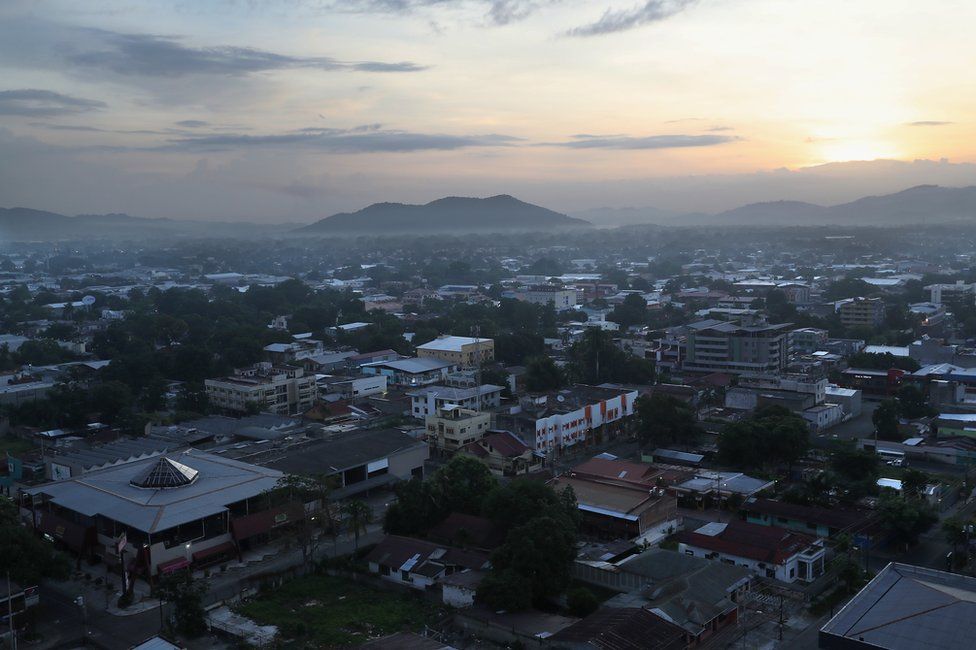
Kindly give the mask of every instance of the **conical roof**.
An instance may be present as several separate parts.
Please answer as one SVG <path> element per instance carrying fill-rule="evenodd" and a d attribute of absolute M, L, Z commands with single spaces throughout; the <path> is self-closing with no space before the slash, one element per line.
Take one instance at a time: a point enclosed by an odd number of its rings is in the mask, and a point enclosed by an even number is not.
<path fill-rule="evenodd" d="M 129 483 L 134 486 L 151 489 L 163 489 L 174 488 L 188 485 L 196 479 L 199 471 L 164 456 L 155 463 L 151 465 L 134 477 Z"/>

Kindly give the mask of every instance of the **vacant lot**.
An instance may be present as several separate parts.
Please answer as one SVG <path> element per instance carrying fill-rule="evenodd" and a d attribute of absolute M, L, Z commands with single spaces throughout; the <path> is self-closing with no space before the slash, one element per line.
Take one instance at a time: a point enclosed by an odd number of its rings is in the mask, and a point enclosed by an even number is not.
<path fill-rule="evenodd" d="M 290 647 L 328 647 L 357 645 L 374 638 L 403 630 L 421 630 L 425 622 L 438 614 L 438 608 L 414 594 L 392 592 L 341 578 L 326 576 L 308 576 L 291 581 L 269 593 L 260 595 L 240 608 L 241 613 L 262 624 L 278 625 L 283 642 Z"/>

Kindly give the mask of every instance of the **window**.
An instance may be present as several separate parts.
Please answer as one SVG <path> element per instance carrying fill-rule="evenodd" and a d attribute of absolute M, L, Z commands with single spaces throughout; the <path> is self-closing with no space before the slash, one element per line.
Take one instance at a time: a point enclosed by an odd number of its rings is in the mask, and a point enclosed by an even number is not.
<path fill-rule="evenodd" d="M 409 572 L 407 571 L 401 571 L 401 580 L 405 582 L 411 582 L 411 578 Z"/>

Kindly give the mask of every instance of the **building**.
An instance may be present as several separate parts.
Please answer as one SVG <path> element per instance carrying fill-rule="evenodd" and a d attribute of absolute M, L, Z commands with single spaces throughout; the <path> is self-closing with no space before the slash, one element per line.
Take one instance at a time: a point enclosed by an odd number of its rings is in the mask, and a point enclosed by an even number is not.
<path fill-rule="evenodd" d="M 790 332 L 790 341 L 793 352 L 801 354 L 811 354 L 814 352 L 825 349 L 829 336 L 828 331 L 823 329 L 808 327 L 794 330 Z"/>
<path fill-rule="evenodd" d="M 841 387 L 858 390 L 865 396 L 879 398 L 888 397 L 896 392 L 907 372 L 896 368 L 892 368 L 888 370 L 880 370 L 856 368 L 849 368 L 842 371 L 838 383 Z"/>
<path fill-rule="evenodd" d="M 447 381 L 447 376 L 461 369 L 456 363 L 435 358 L 418 358 L 414 357 L 388 361 L 372 362 L 361 366 L 361 372 L 365 375 L 386 375 L 388 385 L 406 387 L 426 386 Z"/>
<path fill-rule="evenodd" d="M 493 473 L 508 476 L 514 476 L 530 473 L 541 469 L 541 459 L 524 442 L 508 431 L 489 431 L 481 439 L 463 446 L 458 452 L 477 458 L 486 465 Z"/>
<path fill-rule="evenodd" d="M 209 403 L 216 408 L 243 413 L 252 408 L 280 415 L 299 414 L 310 409 L 314 404 L 317 394 L 316 381 L 314 375 L 306 375 L 303 368 L 294 366 L 274 366 L 269 363 L 260 363 L 249 368 L 236 371 L 234 375 L 228 377 L 204 380 Z"/>
<path fill-rule="evenodd" d="M 843 533 L 853 536 L 861 534 L 875 522 L 878 516 L 870 511 L 836 507 L 807 506 L 761 498 L 749 498 L 742 504 L 741 509 L 745 514 L 745 520 L 752 524 L 777 527 L 827 538 Z"/>
<path fill-rule="evenodd" d="M 424 465 L 429 456 L 429 450 L 426 444 L 395 428 L 348 432 L 326 440 L 305 441 L 283 448 L 266 450 L 260 446 L 256 455 L 248 455 L 249 460 L 289 474 L 328 478 L 333 485 L 332 498 L 344 499 L 381 488 L 387 488 L 398 481 L 424 477 Z"/>
<path fill-rule="evenodd" d="M 643 608 L 612 608 L 604 607 L 576 623 L 559 631 L 547 639 L 549 647 L 568 650 L 685 650 L 689 644 L 688 636 L 683 628 Z"/>
<path fill-rule="evenodd" d="M 603 386 L 578 385 L 551 395 L 522 398 L 520 404 L 496 415 L 497 426 L 511 431 L 535 450 L 542 453 L 559 452 L 566 448 L 579 444 L 589 445 L 602 443 L 614 439 L 624 431 L 627 423 L 634 415 L 634 403 L 639 395 L 636 390 Z"/>
<path fill-rule="evenodd" d="M 491 414 L 449 405 L 427 416 L 425 422 L 428 441 L 439 449 L 448 452 L 454 452 L 466 445 L 479 441 L 491 427 Z"/>
<path fill-rule="evenodd" d="M 838 404 L 841 408 L 845 416 L 856 418 L 861 414 L 862 409 L 861 390 L 846 388 L 831 384 L 828 384 L 825 390 L 825 397 L 828 402 Z"/>
<path fill-rule="evenodd" d="M 504 387 L 490 384 L 465 388 L 441 386 L 430 386 L 406 392 L 411 399 L 411 413 L 415 418 L 422 419 L 449 405 L 453 405 L 466 409 L 481 411 L 489 411 L 499 407 L 501 402 L 501 397 Z"/>
<path fill-rule="evenodd" d="M 819 647 L 826 650 L 961 650 L 971 648 L 976 637 L 976 578 L 906 564 L 890 563 L 883 569 L 819 631 Z"/>
<path fill-rule="evenodd" d="M 449 362 L 462 368 L 471 368 L 483 363 L 494 361 L 494 341 L 489 338 L 479 338 L 444 335 L 416 347 L 417 356 L 422 359 L 436 359 Z"/>
<path fill-rule="evenodd" d="M 949 310 L 957 309 L 961 306 L 971 306 L 976 304 L 976 283 L 968 284 L 960 280 L 953 284 L 933 284 L 925 287 L 930 293 L 930 302 L 940 305 L 946 305 Z"/>
<path fill-rule="evenodd" d="M 739 374 L 748 372 L 775 373 L 785 370 L 789 359 L 789 324 L 770 324 L 744 325 L 711 319 L 694 323 L 687 326 L 685 358 L 681 368 L 686 371 L 707 373 L 720 372 Z"/>
<path fill-rule="evenodd" d="M 268 536 L 274 530 L 305 516 L 302 503 L 273 503 L 267 494 L 284 475 L 278 471 L 191 449 L 131 462 L 23 490 L 22 513 L 30 526 L 83 557 L 96 557 L 112 566 L 119 564 L 117 546 L 124 537 L 126 554 L 138 573 L 149 576 L 168 573 L 191 566 L 204 566 L 223 558 L 235 556 L 248 545 Z"/>
<path fill-rule="evenodd" d="M 847 327 L 859 326 L 870 327 L 878 327 L 883 324 L 885 316 L 885 305 L 883 299 L 875 297 L 873 298 L 854 298 L 840 303 L 838 308 L 841 324 Z"/>
<path fill-rule="evenodd" d="M 577 292 L 575 288 L 566 288 L 555 285 L 535 285 L 527 289 L 519 294 L 520 299 L 526 302 L 539 305 L 551 305 L 558 311 L 564 311 L 574 309 L 577 304 Z"/>
<path fill-rule="evenodd" d="M 416 589 L 424 590 L 435 585 L 439 579 L 466 570 L 485 571 L 489 565 L 489 558 L 487 554 L 477 551 L 460 549 L 423 540 L 388 534 L 366 557 L 370 572 L 375 574 L 386 580 Z"/>
<path fill-rule="evenodd" d="M 605 602 L 606 607 L 625 608 L 642 608 L 684 629 L 689 647 L 704 643 L 719 631 L 738 622 L 740 604 L 750 589 L 753 578 L 752 572 L 744 567 L 712 562 L 673 551 L 652 549 L 618 562 L 577 560 L 573 567 L 573 576 L 579 580 L 615 591 L 620 593 Z"/>
<path fill-rule="evenodd" d="M 790 583 L 798 581 L 811 582 L 824 574 L 825 550 L 822 540 L 781 528 L 733 520 L 727 523 L 711 522 L 693 531 L 681 531 L 676 536 L 678 551 L 693 556 L 748 568 L 760 576 Z"/>
<path fill-rule="evenodd" d="M 664 487 L 668 481 L 665 473 L 646 464 L 596 457 L 550 482 L 550 486 L 557 491 L 569 486 L 575 492 L 581 517 L 581 528 L 590 534 L 611 539 L 629 539 L 640 538 L 644 541 L 654 542 L 679 528 L 680 522 L 677 512 L 677 500 Z"/>
<path fill-rule="evenodd" d="M 348 400 L 354 400 L 376 395 L 381 395 L 387 392 L 387 375 L 327 375 L 316 379 L 320 399 L 327 401 Z"/>
<path fill-rule="evenodd" d="M 752 477 L 742 473 L 714 471 L 704 471 L 698 470 L 693 477 L 679 483 L 670 488 L 683 504 L 693 507 L 698 507 L 705 503 L 724 503 L 730 498 L 743 500 L 756 495 L 774 486 L 776 482 Z"/>

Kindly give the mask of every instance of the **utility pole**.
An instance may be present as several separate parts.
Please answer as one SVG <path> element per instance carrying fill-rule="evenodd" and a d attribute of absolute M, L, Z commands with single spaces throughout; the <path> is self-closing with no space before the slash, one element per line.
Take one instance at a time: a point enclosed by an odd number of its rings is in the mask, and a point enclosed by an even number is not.
<path fill-rule="evenodd" d="M 8 603 L 8 616 L 9 632 L 11 639 L 11 649 L 16 650 L 17 648 L 17 644 L 16 633 L 14 625 L 14 618 L 12 608 L 12 599 L 10 577 L 9 570 L 6 574 Z"/>
<path fill-rule="evenodd" d="M 784 611 L 784 603 L 783 596 L 781 593 L 780 597 L 779 610 L 779 619 L 778 638 L 779 642 L 783 640 Z"/>

